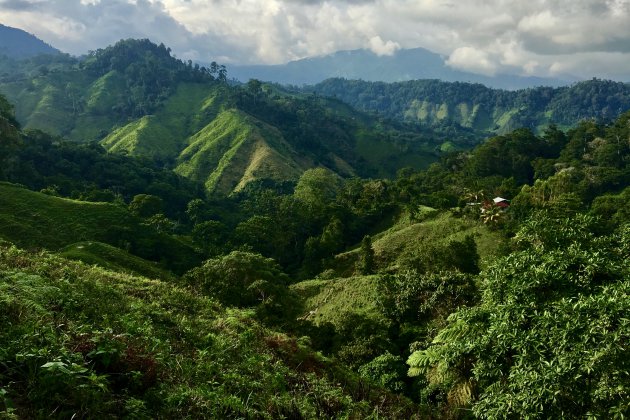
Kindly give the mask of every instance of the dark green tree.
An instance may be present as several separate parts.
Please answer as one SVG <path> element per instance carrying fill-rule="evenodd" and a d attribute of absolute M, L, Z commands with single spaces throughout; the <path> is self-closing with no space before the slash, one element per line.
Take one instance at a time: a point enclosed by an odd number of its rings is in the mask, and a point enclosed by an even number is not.
<path fill-rule="evenodd" d="M 204 293 L 218 300 L 227 305 L 240 306 L 253 306 L 264 302 L 280 292 L 280 288 L 284 288 L 289 282 L 288 276 L 282 272 L 279 266 L 274 260 L 254 253 L 238 251 L 234 251 L 227 255 L 206 260 L 202 266 L 190 270 L 184 277 L 185 281 L 198 288 Z"/>
<path fill-rule="evenodd" d="M 359 251 L 359 255 L 357 263 L 357 271 L 361 274 L 365 275 L 372 274 L 375 269 L 375 253 L 372 245 L 372 241 L 370 235 L 366 235 L 361 242 L 361 246 Z"/>
<path fill-rule="evenodd" d="M 153 195 L 147 194 L 137 194 L 129 204 L 129 211 L 135 215 L 140 217 L 147 218 L 153 216 L 162 212 L 164 205 L 163 200 L 159 197 Z"/>

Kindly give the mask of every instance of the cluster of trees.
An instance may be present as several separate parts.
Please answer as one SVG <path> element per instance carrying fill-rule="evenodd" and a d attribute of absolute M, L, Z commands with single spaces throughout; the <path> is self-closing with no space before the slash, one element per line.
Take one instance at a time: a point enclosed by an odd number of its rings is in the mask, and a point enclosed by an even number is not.
<path fill-rule="evenodd" d="M 10 158 L 3 167 L 4 180 L 24 185 L 33 190 L 46 190 L 57 195 L 88 201 L 113 202 L 130 202 L 136 194 L 148 194 L 159 197 L 165 205 L 161 211 L 174 220 L 185 220 L 186 205 L 192 200 L 205 196 L 202 186 L 186 179 L 165 168 L 158 163 L 149 159 L 109 154 L 98 143 L 86 143 L 82 144 L 64 141 L 38 130 L 26 130 L 11 140 L 2 144 L 12 145 L 12 153 L 4 155 Z"/>
<path fill-rule="evenodd" d="M 482 131 L 495 130 L 499 121 L 492 121 L 493 116 L 513 111 L 510 124 L 507 129 L 522 127 L 535 128 L 550 121 L 547 116 L 551 114 L 551 121 L 559 125 L 570 126 L 579 120 L 593 118 L 608 122 L 630 107 L 630 85 L 623 83 L 595 79 L 560 88 L 540 87 L 521 90 L 515 92 L 491 89 L 479 84 L 473 84 L 458 82 L 444 82 L 437 80 L 421 80 L 393 83 L 373 82 L 339 79 L 330 79 L 307 89 L 319 94 L 338 98 L 358 109 L 376 112 L 390 118 L 425 122 L 431 125 L 445 121 L 461 126 L 471 126 Z M 445 107 L 446 114 L 440 116 L 418 115 L 414 103 L 424 101 L 437 107 Z M 464 114 L 457 109 L 464 103 L 470 112 Z M 482 139 L 483 133 L 478 133 L 477 140 Z M 471 116 L 474 108 L 477 116 Z M 487 117 L 480 117 L 483 113 Z"/>
<path fill-rule="evenodd" d="M 127 101 L 116 105 L 116 111 L 121 115 L 137 117 L 149 114 L 173 93 L 178 83 L 183 81 L 196 82 L 227 81 L 227 72 L 225 66 L 213 62 L 208 68 L 194 64 L 190 60 L 186 63 L 171 56 L 171 50 L 162 44 L 157 45 L 146 39 L 139 40 L 133 39 L 126 39 L 106 48 L 90 52 L 85 60 L 80 63 L 80 67 L 96 77 L 100 77 L 110 72 L 117 72 L 123 76 L 127 86 Z"/>

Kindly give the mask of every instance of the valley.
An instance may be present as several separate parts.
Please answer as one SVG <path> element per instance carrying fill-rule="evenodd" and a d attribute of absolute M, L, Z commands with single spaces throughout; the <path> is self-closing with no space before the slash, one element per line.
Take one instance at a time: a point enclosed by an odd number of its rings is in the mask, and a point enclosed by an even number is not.
<path fill-rule="evenodd" d="M 624 418 L 629 415 L 630 269 L 630 91 L 626 83 L 596 79 L 561 87 L 543 87 L 506 91 L 469 83 L 421 80 L 393 83 L 333 79 L 300 89 L 251 78 L 247 83 L 232 82 L 227 68 L 214 62 L 206 67 L 177 59 L 166 45 L 129 38 L 81 57 L 60 54 L 0 59 L 0 418 L 361 418 L 413 419 L 436 418 Z"/>

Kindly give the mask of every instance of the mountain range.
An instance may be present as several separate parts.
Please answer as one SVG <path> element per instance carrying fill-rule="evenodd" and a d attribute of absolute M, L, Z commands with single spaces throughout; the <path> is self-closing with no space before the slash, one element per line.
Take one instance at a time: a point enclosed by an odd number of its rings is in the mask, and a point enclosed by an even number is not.
<path fill-rule="evenodd" d="M 8 72 L 0 81 L 0 91 L 14 104 L 16 117 L 25 129 L 37 129 L 78 142 L 97 142 L 110 152 L 154 159 L 183 176 L 203 184 L 210 193 L 225 194 L 240 190 L 254 180 L 295 181 L 306 169 L 324 166 L 342 177 L 393 177 L 402 167 L 423 168 L 436 161 L 445 152 L 471 148 L 491 136 L 524 126 L 538 133 L 552 122 L 568 128 L 583 118 L 611 119 L 630 106 L 630 86 L 620 83 L 594 80 L 562 88 L 543 87 L 512 92 L 487 88 L 480 84 L 429 80 L 391 83 L 330 79 L 311 88 L 300 90 L 260 82 L 254 79 L 243 85 L 231 85 L 218 66 L 207 68 L 173 58 L 168 47 L 145 40 L 126 40 L 78 59 L 63 54 L 24 60 L 0 58 L 0 67 Z"/>
<path fill-rule="evenodd" d="M 452 82 L 456 81 L 483 84 L 489 87 L 510 90 L 539 86 L 562 86 L 570 83 L 576 79 L 568 76 L 562 79 L 504 74 L 489 76 L 458 70 L 447 65 L 443 56 L 423 48 L 397 50 L 393 55 L 378 55 L 371 51 L 363 49 L 337 52 L 329 55 L 307 58 L 277 65 L 229 66 L 230 76 L 244 82 L 253 78 L 276 83 L 298 85 L 298 86 L 315 84 L 329 78 L 358 79 L 368 81 L 397 82 L 420 79 L 436 79 Z"/>

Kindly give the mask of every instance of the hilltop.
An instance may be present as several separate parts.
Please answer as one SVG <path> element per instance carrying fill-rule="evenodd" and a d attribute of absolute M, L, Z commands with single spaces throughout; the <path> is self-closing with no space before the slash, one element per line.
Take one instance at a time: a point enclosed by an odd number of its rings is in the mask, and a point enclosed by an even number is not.
<path fill-rule="evenodd" d="M 60 54 L 60 51 L 31 34 L 19 29 L 0 24 L 0 55 L 4 55 L 10 58 L 18 59 L 29 58 L 41 54 Z"/>

